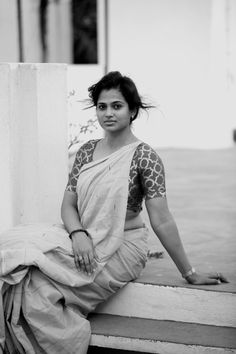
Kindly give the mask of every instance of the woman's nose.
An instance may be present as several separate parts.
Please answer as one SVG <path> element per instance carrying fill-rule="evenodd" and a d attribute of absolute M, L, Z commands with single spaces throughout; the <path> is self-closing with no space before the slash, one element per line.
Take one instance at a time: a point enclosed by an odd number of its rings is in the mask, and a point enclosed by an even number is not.
<path fill-rule="evenodd" d="M 106 117 L 110 117 L 113 116 L 113 109 L 111 107 L 107 107 L 105 114 L 106 114 Z"/>

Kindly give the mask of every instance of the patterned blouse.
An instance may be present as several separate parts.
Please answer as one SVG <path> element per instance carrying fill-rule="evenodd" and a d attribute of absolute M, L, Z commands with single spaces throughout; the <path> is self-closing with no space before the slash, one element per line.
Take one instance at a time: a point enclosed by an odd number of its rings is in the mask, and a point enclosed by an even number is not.
<path fill-rule="evenodd" d="M 166 197 L 165 178 L 164 166 L 160 158 L 153 148 L 152 148 L 147 144 L 142 142 L 137 146 L 131 164 L 129 178 L 129 185 L 127 209 L 136 212 L 142 211 L 142 205 L 143 199 L 150 199 L 158 197 Z M 97 143 L 100 139 L 91 140 L 81 146 L 81 147 L 76 154 L 75 160 L 70 174 L 68 183 L 65 190 L 76 193 L 77 181 L 81 167 L 93 160 L 93 153 Z"/>

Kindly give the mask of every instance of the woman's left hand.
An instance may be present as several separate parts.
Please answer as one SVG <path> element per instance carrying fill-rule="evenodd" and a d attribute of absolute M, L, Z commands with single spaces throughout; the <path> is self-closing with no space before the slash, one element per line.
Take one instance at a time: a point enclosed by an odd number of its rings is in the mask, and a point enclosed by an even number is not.
<path fill-rule="evenodd" d="M 225 276 L 221 273 L 213 272 L 215 273 L 206 273 L 208 274 L 200 273 L 194 273 L 186 277 L 187 282 L 193 285 L 218 285 L 222 283 L 227 283 L 229 282 Z"/>

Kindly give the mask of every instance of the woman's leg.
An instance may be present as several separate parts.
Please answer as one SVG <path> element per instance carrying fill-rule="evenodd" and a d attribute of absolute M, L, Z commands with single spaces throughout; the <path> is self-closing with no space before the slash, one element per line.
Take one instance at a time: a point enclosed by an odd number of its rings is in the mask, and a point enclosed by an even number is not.
<path fill-rule="evenodd" d="M 41 354 L 86 354 L 89 343 L 91 331 L 89 322 L 80 314 L 80 312 L 72 307 L 65 305 L 65 299 L 64 295 L 70 296 L 70 291 L 64 294 L 63 288 L 61 289 L 59 284 L 55 282 L 44 274 L 36 267 L 31 267 L 25 279 L 20 284 L 10 287 L 3 297 L 7 298 L 13 292 L 11 304 L 8 304 L 7 313 L 5 311 L 5 317 L 9 335 L 6 335 L 6 351 L 12 354 L 16 352 L 20 353 Z"/>
<path fill-rule="evenodd" d="M 27 275 L 20 285 L 15 286 L 16 293 L 12 299 L 11 306 L 8 306 L 9 310 L 8 323 L 21 347 L 27 349 L 27 353 L 74 354 L 86 354 L 90 339 L 90 326 L 85 317 L 95 309 L 98 304 L 104 301 L 130 281 L 138 277 L 145 264 L 147 251 L 146 242 L 146 233 L 145 229 L 139 230 L 126 231 L 124 242 L 118 251 L 113 255 L 104 268 L 98 275 L 93 283 L 82 287 L 69 287 L 61 284 L 53 280 L 44 274 L 36 267 L 31 267 Z M 7 299 L 8 290 L 5 295 Z"/>

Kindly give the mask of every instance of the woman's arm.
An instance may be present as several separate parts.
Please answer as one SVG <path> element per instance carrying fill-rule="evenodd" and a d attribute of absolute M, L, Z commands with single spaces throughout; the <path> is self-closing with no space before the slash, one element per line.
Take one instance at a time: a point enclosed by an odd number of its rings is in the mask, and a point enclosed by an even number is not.
<path fill-rule="evenodd" d="M 182 275 L 188 273 L 192 268 L 192 267 L 188 259 L 181 241 L 177 227 L 172 215 L 171 214 L 168 207 L 166 198 L 154 198 L 146 200 L 146 206 L 152 228 L 164 247 L 167 251 L 179 270 Z M 223 282 L 227 282 L 227 279 L 221 274 L 217 273 L 209 275 L 194 273 L 186 278 L 189 283 L 196 284 L 218 284 L 222 281 Z"/>
<path fill-rule="evenodd" d="M 72 238 L 72 246 L 75 258 L 75 264 L 78 270 L 81 270 L 89 274 L 93 273 L 96 265 L 94 261 L 95 253 L 92 241 L 92 239 L 86 235 L 86 233 L 80 231 L 73 233 Z M 65 191 L 64 196 L 62 203 L 61 210 L 61 217 L 67 231 L 70 233 L 75 230 L 79 229 L 83 229 L 79 216 L 77 209 L 77 197 L 76 193 Z"/>
<path fill-rule="evenodd" d="M 79 217 L 77 209 L 77 197 L 76 193 L 67 191 L 65 191 L 61 207 L 61 217 L 67 231 L 70 233 L 74 230 L 82 228 Z"/>

